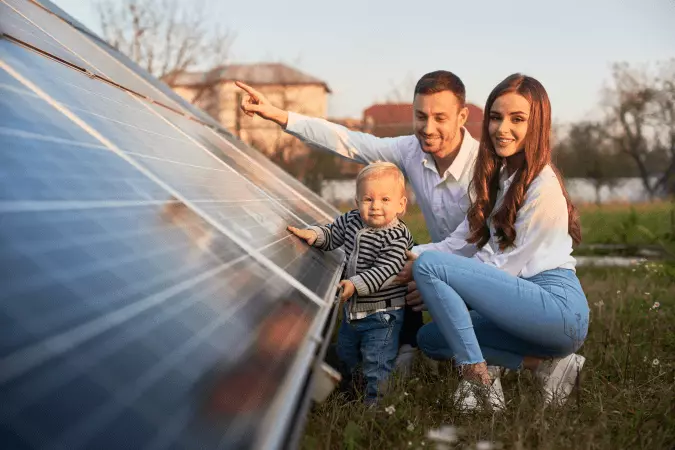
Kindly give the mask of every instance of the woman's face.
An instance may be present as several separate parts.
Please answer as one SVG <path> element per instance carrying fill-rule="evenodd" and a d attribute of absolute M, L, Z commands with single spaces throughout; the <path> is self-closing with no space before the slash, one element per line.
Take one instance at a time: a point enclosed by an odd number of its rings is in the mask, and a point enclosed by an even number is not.
<path fill-rule="evenodd" d="M 489 113 L 489 134 L 495 150 L 497 154 L 501 157 L 507 158 L 523 150 L 528 127 L 528 123 L 530 111 L 530 104 L 528 100 L 522 96 L 516 93 L 507 93 L 497 98 L 493 104 Z"/>

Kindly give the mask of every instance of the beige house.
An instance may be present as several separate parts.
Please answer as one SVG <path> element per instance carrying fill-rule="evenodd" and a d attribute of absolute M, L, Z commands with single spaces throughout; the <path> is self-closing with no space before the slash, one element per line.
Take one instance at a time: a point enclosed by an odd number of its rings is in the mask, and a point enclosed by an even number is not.
<path fill-rule="evenodd" d="M 215 69 L 208 72 L 187 72 L 178 76 L 172 86 L 175 91 L 187 100 L 204 110 L 244 141 L 252 145 L 280 163 L 288 164 L 306 155 L 310 151 L 295 138 L 285 133 L 275 124 L 256 117 L 250 117 L 242 113 L 239 106 L 243 93 L 233 82 L 239 80 L 262 92 L 275 106 L 316 117 L 325 117 L 327 110 L 327 97 L 331 92 L 325 82 L 286 65 L 278 63 L 265 63 L 263 64 L 237 64 Z"/>

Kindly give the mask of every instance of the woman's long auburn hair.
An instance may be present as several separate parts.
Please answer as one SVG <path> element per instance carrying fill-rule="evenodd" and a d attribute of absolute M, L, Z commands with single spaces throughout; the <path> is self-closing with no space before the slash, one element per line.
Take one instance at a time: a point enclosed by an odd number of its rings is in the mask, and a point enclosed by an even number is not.
<path fill-rule="evenodd" d="M 568 230 L 575 246 L 581 242 L 581 230 L 577 211 L 570 199 L 559 171 L 552 163 L 550 142 L 551 124 L 551 108 L 548 96 L 540 82 L 531 77 L 520 74 L 513 74 L 505 79 L 496 86 L 488 97 L 485 108 L 480 146 L 470 187 L 472 195 L 470 207 L 467 214 L 470 230 L 468 241 L 481 248 L 490 240 L 490 230 L 488 222 L 496 203 L 499 186 L 500 170 L 505 160 L 496 153 L 489 133 L 490 111 L 497 98 L 508 93 L 518 93 L 530 102 L 530 112 L 525 140 L 523 162 L 508 190 L 500 207 L 491 218 L 501 250 L 513 246 L 516 238 L 515 222 L 517 213 L 522 205 L 529 186 L 548 164 L 552 167 L 557 176 L 567 203 L 568 215 Z"/>

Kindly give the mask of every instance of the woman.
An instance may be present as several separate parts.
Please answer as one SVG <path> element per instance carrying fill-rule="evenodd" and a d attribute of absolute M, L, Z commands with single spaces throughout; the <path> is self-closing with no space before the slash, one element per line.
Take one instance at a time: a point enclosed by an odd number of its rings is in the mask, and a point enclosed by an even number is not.
<path fill-rule="evenodd" d="M 463 378 L 455 395 L 461 409 L 469 410 L 481 407 L 480 394 L 487 394 L 488 404 L 495 408 L 503 408 L 504 400 L 499 378 L 488 371 L 487 362 L 512 369 L 529 368 L 543 383 L 546 403 L 564 403 L 586 359 L 573 353 L 581 346 L 587 334 L 589 311 L 587 301 L 576 275 L 572 247 L 581 241 L 580 222 L 559 174 L 552 164 L 550 143 L 551 109 L 546 91 L 536 79 L 516 73 L 502 81 L 491 93 L 486 104 L 481 145 L 471 186 L 472 202 L 464 223 L 445 241 L 416 248 L 418 256 L 413 265 L 413 275 L 422 298 L 434 320 L 418 332 L 419 347 L 433 359 L 455 359 Z"/>

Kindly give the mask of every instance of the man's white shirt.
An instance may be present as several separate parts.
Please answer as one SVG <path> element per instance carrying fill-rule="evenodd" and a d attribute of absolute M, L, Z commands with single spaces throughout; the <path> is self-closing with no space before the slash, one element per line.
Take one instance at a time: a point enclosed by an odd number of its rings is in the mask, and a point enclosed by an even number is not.
<path fill-rule="evenodd" d="M 479 143 L 463 128 L 463 140 L 457 156 L 445 173 L 439 174 L 432 156 L 423 152 L 418 140 L 414 135 L 390 138 L 379 138 L 369 134 L 353 131 L 334 123 L 289 112 L 286 131 L 299 138 L 310 146 L 335 153 L 348 159 L 366 164 L 377 161 L 388 161 L 398 166 L 408 181 L 424 216 L 429 233 L 433 242 L 439 242 L 448 237 L 463 222 L 469 207 L 468 187 L 473 173 L 473 167 L 478 153 Z"/>

